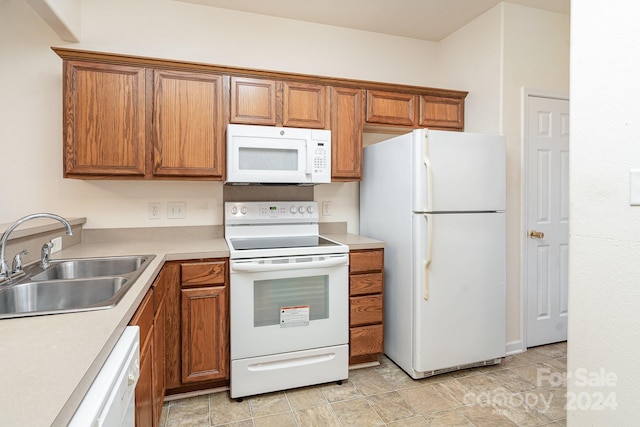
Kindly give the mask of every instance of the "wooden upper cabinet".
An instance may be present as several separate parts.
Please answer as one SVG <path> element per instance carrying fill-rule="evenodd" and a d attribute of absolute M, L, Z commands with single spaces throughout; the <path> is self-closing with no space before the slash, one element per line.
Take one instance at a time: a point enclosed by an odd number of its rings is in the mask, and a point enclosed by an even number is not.
<path fill-rule="evenodd" d="M 328 126 L 328 90 L 326 86 L 314 84 L 241 77 L 231 77 L 230 104 L 231 108 L 230 123 L 324 129 Z"/>
<path fill-rule="evenodd" d="M 282 125 L 286 127 L 299 127 L 323 129 L 327 127 L 328 107 L 328 90 L 326 86 L 313 84 L 290 82 L 283 82 Z"/>
<path fill-rule="evenodd" d="M 231 105 L 230 122 L 233 123 L 243 124 L 276 125 L 276 82 L 272 80 L 238 77 L 231 77 Z"/>
<path fill-rule="evenodd" d="M 75 61 L 64 61 L 64 177 L 108 175 L 113 176 L 144 176 L 145 170 L 145 71 L 143 67 L 115 65 Z"/>
<path fill-rule="evenodd" d="M 363 90 L 351 88 L 331 87 L 331 121 L 332 143 L 332 180 L 339 181 L 360 180 L 362 172 L 362 148 L 364 115 L 363 110 Z"/>
<path fill-rule="evenodd" d="M 394 125 L 415 126 L 418 122 L 418 95 L 402 93 L 367 90 L 367 96 L 366 119 L 367 123 Z"/>
<path fill-rule="evenodd" d="M 224 77 L 220 75 L 174 71 L 154 70 L 153 110 L 153 174 L 157 176 L 190 176 L 222 178 L 224 174 L 225 114 Z"/>
<path fill-rule="evenodd" d="M 464 127 L 464 99 L 458 98 L 453 98 L 430 96 L 420 96 L 420 116 L 419 125 L 425 127 L 448 128 L 462 130 Z"/>

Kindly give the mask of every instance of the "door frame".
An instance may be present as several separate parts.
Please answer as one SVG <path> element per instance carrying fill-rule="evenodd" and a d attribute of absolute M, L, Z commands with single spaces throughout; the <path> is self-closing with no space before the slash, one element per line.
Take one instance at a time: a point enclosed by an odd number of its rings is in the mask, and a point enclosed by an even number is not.
<path fill-rule="evenodd" d="M 529 111 L 528 106 L 528 101 L 529 97 L 534 97 L 554 99 L 570 101 L 569 94 L 560 92 L 556 92 L 522 87 L 521 94 L 521 188 L 521 201 L 520 205 L 521 211 L 520 238 L 520 323 L 521 349 L 514 348 L 508 349 L 507 353 L 525 352 L 527 348 L 527 333 L 528 303 L 527 299 L 528 291 L 527 287 L 528 277 L 528 267 L 527 262 L 528 258 L 527 231 L 528 218 L 527 214 L 529 205 L 527 194 L 529 173 L 528 166 L 528 138 L 529 124 L 527 119 Z"/>

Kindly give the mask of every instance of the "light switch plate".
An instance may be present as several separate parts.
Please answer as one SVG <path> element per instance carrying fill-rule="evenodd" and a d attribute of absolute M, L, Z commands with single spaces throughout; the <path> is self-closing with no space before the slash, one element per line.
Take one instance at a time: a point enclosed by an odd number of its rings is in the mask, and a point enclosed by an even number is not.
<path fill-rule="evenodd" d="M 640 206 L 640 169 L 630 169 L 629 174 L 629 184 L 630 182 L 629 191 L 629 204 L 632 206 Z"/>

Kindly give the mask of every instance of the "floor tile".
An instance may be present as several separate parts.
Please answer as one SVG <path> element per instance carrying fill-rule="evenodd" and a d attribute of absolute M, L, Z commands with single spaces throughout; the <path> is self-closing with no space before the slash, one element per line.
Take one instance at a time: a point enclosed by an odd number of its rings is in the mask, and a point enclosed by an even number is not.
<path fill-rule="evenodd" d="M 211 394 L 209 399 L 210 411 L 211 425 L 216 426 L 230 424 L 228 423 L 251 419 L 251 413 L 248 399 L 238 403 L 235 399 L 231 399 L 228 393 L 214 393 L 216 394 Z"/>
<path fill-rule="evenodd" d="M 293 411 L 328 405 L 329 402 L 324 393 L 322 387 L 318 386 L 310 387 L 292 390 L 285 393 L 291 408 Z"/>
<path fill-rule="evenodd" d="M 341 424 L 337 416 L 334 412 L 331 406 L 327 404 L 326 406 L 321 406 L 295 411 L 294 414 L 298 426 L 321 427 L 341 427 Z"/>
<path fill-rule="evenodd" d="M 257 427 L 298 427 L 297 423 L 292 412 L 287 412 L 278 414 L 259 417 L 253 418 L 254 426 Z"/>
<path fill-rule="evenodd" d="M 338 402 L 331 405 L 333 409 L 343 426 L 362 427 L 385 426 L 384 422 L 365 398 L 359 398 L 351 400 Z"/>
<path fill-rule="evenodd" d="M 261 417 L 291 411 L 288 401 L 284 392 L 278 392 L 276 393 L 272 393 L 255 396 L 249 398 L 249 402 L 251 413 L 253 417 Z"/>
<path fill-rule="evenodd" d="M 368 396 L 367 400 L 382 419 L 386 423 L 412 417 L 418 415 L 413 408 L 402 398 L 398 392 L 395 391 L 391 392 Z"/>

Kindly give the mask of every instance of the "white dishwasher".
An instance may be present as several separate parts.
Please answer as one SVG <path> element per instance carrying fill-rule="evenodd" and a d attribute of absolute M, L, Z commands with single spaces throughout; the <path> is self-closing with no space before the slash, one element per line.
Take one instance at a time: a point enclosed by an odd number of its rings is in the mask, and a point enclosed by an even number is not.
<path fill-rule="evenodd" d="M 135 427 L 135 409 L 134 405 L 135 389 L 139 376 L 139 326 L 129 326 L 125 329 L 84 398 L 69 424 L 70 427 Z"/>

